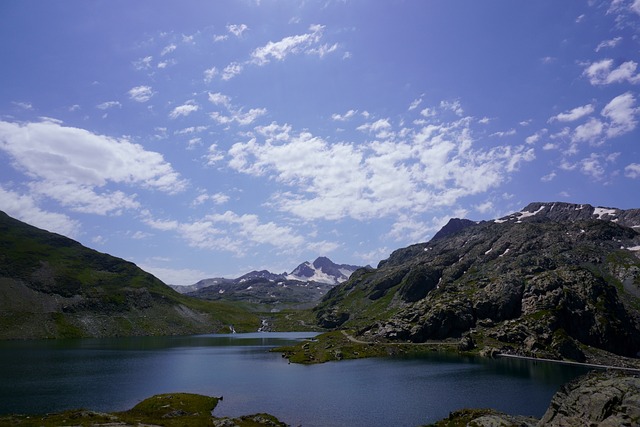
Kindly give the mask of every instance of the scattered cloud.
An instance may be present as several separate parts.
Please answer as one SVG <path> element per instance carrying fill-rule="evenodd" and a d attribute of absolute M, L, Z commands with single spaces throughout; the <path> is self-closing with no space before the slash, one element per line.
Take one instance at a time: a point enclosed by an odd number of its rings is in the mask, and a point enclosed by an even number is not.
<path fill-rule="evenodd" d="M 394 216 L 401 212 L 408 216 L 442 206 L 453 206 L 461 197 L 482 193 L 501 184 L 524 163 L 535 160 L 535 150 L 521 146 L 500 145 L 487 149 L 473 147 L 472 118 L 466 117 L 452 122 L 444 122 L 422 126 L 409 130 L 405 139 L 396 141 L 393 136 L 397 135 L 388 119 L 381 119 L 358 127 L 359 130 L 388 137 L 365 143 L 331 143 L 307 131 L 292 134 L 290 126 L 271 124 L 269 134 L 263 130 L 246 141 L 234 144 L 228 152 L 230 167 L 243 173 L 255 176 L 265 176 L 286 186 L 272 195 L 270 205 L 308 220 L 333 220 L 345 218 L 362 219 Z M 450 110 L 448 103 L 442 110 Z"/>
<path fill-rule="evenodd" d="M 603 109 L 601 114 L 609 120 L 609 124 L 606 133 L 609 138 L 615 137 L 633 131 L 636 127 L 638 123 L 636 117 L 640 111 L 635 105 L 635 98 L 631 92 L 627 92 L 612 99 Z"/>
<path fill-rule="evenodd" d="M 253 123 L 260 117 L 264 116 L 267 112 L 266 108 L 254 108 L 250 109 L 246 112 L 241 108 L 234 106 L 231 102 L 231 98 L 220 93 L 209 93 L 208 98 L 211 103 L 225 107 L 227 114 L 223 114 L 219 111 L 213 112 L 209 114 L 212 119 L 218 123 L 225 126 L 234 122 L 242 126 L 245 126 Z"/>
<path fill-rule="evenodd" d="M 136 70 L 146 70 L 150 68 L 151 68 L 151 64 L 153 60 L 153 56 L 147 56 L 142 58 L 141 58 L 133 62 L 133 65 Z"/>
<path fill-rule="evenodd" d="M 233 62 L 225 67 L 223 71 L 221 76 L 222 80 L 229 80 L 241 73 L 244 67 L 241 63 Z"/>
<path fill-rule="evenodd" d="M 202 249 L 213 250 L 219 250 L 233 253 L 237 256 L 244 256 L 249 249 L 258 245 L 266 244 L 286 252 L 296 250 L 310 242 L 305 241 L 304 237 L 294 232 L 291 227 L 279 225 L 271 221 L 267 222 L 261 222 L 258 216 L 253 214 L 244 214 L 240 215 L 231 211 L 207 215 L 200 219 L 190 222 L 181 223 L 173 220 L 154 220 L 148 212 L 143 216 L 143 220 L 149 227 L 163 231 L 173 231 L 178 233 L 190 246 Z"/>
<path fill-rule="evenodd" d="M 117 107 L 119 108 L 121 107 L 121 103 L 117 101 L 109 101 L 107 102 L 106 102 L 96 105 L 96 108 L 103 110 L 106 110 Z"/>
<path fill-rule="evenodd" d="M 187 116 L 194 112 L 198 111 L 199 107 L 197 103 L 193 100 L 189 100 L 184 104 L 176 107 L 170 112 L 169 116 L 171 119 L 175 119 L 181 116 Z"/>
<path fill-rule="evenodd" d="M 583 117 L 593 113 L 595 109 L 592 104 L 588 104 L 583 106 L 577 107 L 569 111 L 557 114 L 557 115 L 552 117 L 547 121 L 551 122 L 555 121 L 564 122 L 569 122 L 577 120 Z"/>
<path fill-rule="evenodd" d="M 204 71 L 204 79 L 205 83 L 209 83 L 212 82 L 215 77 L 218 73 L 218 69 L 214 66 Z"/>
<path fill-rule="evenodd" d="M 149 101 L 154 94 L 153 89 L 149 86 L 142 85 L 134 87 L 128 91 L 129 97 L 133 100 L 137 102 L 143 103 Z"/>
<path fill-rule="evenodd" d="M 254 50 L 251 54 L 251 63 L 261 66 L 267 64 L 273 60 L 283 61 L 288 55 L 308 51 L 318 44 L 322 37 L 322 34 L 325 27 L 321 25 L 313 25 L 309 27 L 310 33 L 286 37 L 276 42 L 270 42 L 265 45 Z"/>
<path fill-rule="evenodd" d="M 243 24 L 230 24 L 232 25 L 227 25 L 227 31 L 237 37 L 241 37 L 245 31 L 246 31 L 250 28 L 247 25 Z"/>
<path fill-rule="evenodd" d="M 627 165 L 624 170 L 625 172 L 625 176 L 629 178 L 635 179 L 640 178 L 640 164 L 638 163 L 632 163 L 628 165 Z"/>
<path fill-rule="evenodd" d="M 640 74 L 636 73 L 636 71 L 638 64 L 633 61 L 627 61 L 614 68 L 614 61 L 611 59 L 605 59 L 600 61 L 589 64 L 584 70 L 583 75 L 587 77 L 592 85 L 606 85 L 616 83 L 629 82 L 627 83 L 636 84 L 640 82 Z"/>
<path fill-rule="evenodd" d="M 176 45 L 172 43 L 164 47 L 160 54 L 160 56 L 164 56 L 176 50 L 177 48 L 177 46 Z"/>
<path fill-rule="evenodd" d="M 354 117 L 357 112 L 357 110 L 350 110 L 345 113 L 346 114 L 341 115 L 336 113 L 331 116 L 332 120 L 337 121 L 347 121 L 353 117 Z"/>
<path fill-rule="evenodd" d="M 603 41 L 596 47 L 595 51 L 598 52 L 603 49 L 608 48 L 612 48 L 616 47 L 622 40 L 622 37 L 619 36 L 612 39 Z"/>

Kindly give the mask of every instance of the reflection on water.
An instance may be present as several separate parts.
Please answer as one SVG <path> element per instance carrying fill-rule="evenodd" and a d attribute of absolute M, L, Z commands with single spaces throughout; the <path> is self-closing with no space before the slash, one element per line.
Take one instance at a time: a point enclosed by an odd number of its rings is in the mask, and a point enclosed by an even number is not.
<path fill-rule="evenodd" d="M 123 410 L 154 394 L 172 392 L 191 392 L 226 397 L 214 413 L 219 416 L 235 416 L 259 412 L 270 412 L 291 425 L 318 426 L 373 426 L 380 425 L 415 426 L 446 417 L 451 411 L 465 407 L 491 407 L 513 414 L 541 416 L 559 385 L 586 371 L 575 367 L 510 359 L 477 359 L 435 354 L 417 358 L 369 359 L 329 363 L 309 366 L 290 364 L 278 354 L 268 352 L 272 348 L 316 335 L 312 333 L 255 333 L 248 334 L 37 341 L 0 342 L 0 413 L 41 413 L 82 407 L 103 411 Z"/>

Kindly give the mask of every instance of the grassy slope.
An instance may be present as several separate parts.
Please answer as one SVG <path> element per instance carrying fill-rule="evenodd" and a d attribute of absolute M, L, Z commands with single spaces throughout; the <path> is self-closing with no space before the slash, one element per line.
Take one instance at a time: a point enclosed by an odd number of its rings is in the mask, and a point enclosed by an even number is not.
<path fill-rule="evenodd" d="M 179 294 L 152 275 L 143 271 L 131 262 L 89 249 L 68 238 L 36 228 L 16 220 L 0 212 L 0 338 L 42 338 L 84 336 L 151 335 L 201 333 L 227 330 L 232 323 L 236 330 L 256 330 L 260 323 L 257 316 L 227 303 L 202 301 Z"/>

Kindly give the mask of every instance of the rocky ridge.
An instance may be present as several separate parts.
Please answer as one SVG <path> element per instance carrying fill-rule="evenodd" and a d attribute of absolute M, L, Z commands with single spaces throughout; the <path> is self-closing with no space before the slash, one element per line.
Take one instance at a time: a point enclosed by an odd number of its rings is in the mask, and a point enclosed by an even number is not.
<path fill-rule="evenodd" d="M 326 328 L 342 327 L 355 329 L 364 341 L 400 341 L 421 342 L 460 337 L 463 350 L 480 349 L 490 352 L 509 352 L 538 357 L 584 361 L 602 353 L 635 358 L 640 350 L 640 209 L 624 210 L 563 203 L 532 203 L 518 212 L 496 220 L 476 223 L 467 222 L 443 237 L 398 250 L 374 269 L 362 269 L 355 272 L 349 281 L 333 289 L 315 309 L 318 324 Z"/>

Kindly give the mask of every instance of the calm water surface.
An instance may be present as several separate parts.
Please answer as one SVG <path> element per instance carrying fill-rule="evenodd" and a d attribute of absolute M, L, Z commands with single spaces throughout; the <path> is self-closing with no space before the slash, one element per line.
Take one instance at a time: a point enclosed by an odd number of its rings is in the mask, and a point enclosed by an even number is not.
<path fill-rule="evenodd" d="M 225 397 L 213 413 L 218 416 L 236 416 L 267 411 L 293 426 L 416 426 L 447 417 L 450 411 L 466 407 L 490 407 L 512 414 L 542 416 L 559 385 L 587 371 L 573 367 L 506 359 L 492 360 L 437 356 L 414 358 L 383 358 L 336 362 L 309 366 L 290 364 L 277 353 L 267 352 L 271 348 L 315 335 L 311 333 L 255 333 L 249 334 L 38 341 L 0 342 L 0 413 L 42 413 L 82 407 L 102 411 L 125 410 L 155 393 L 188 392 Z"/>

